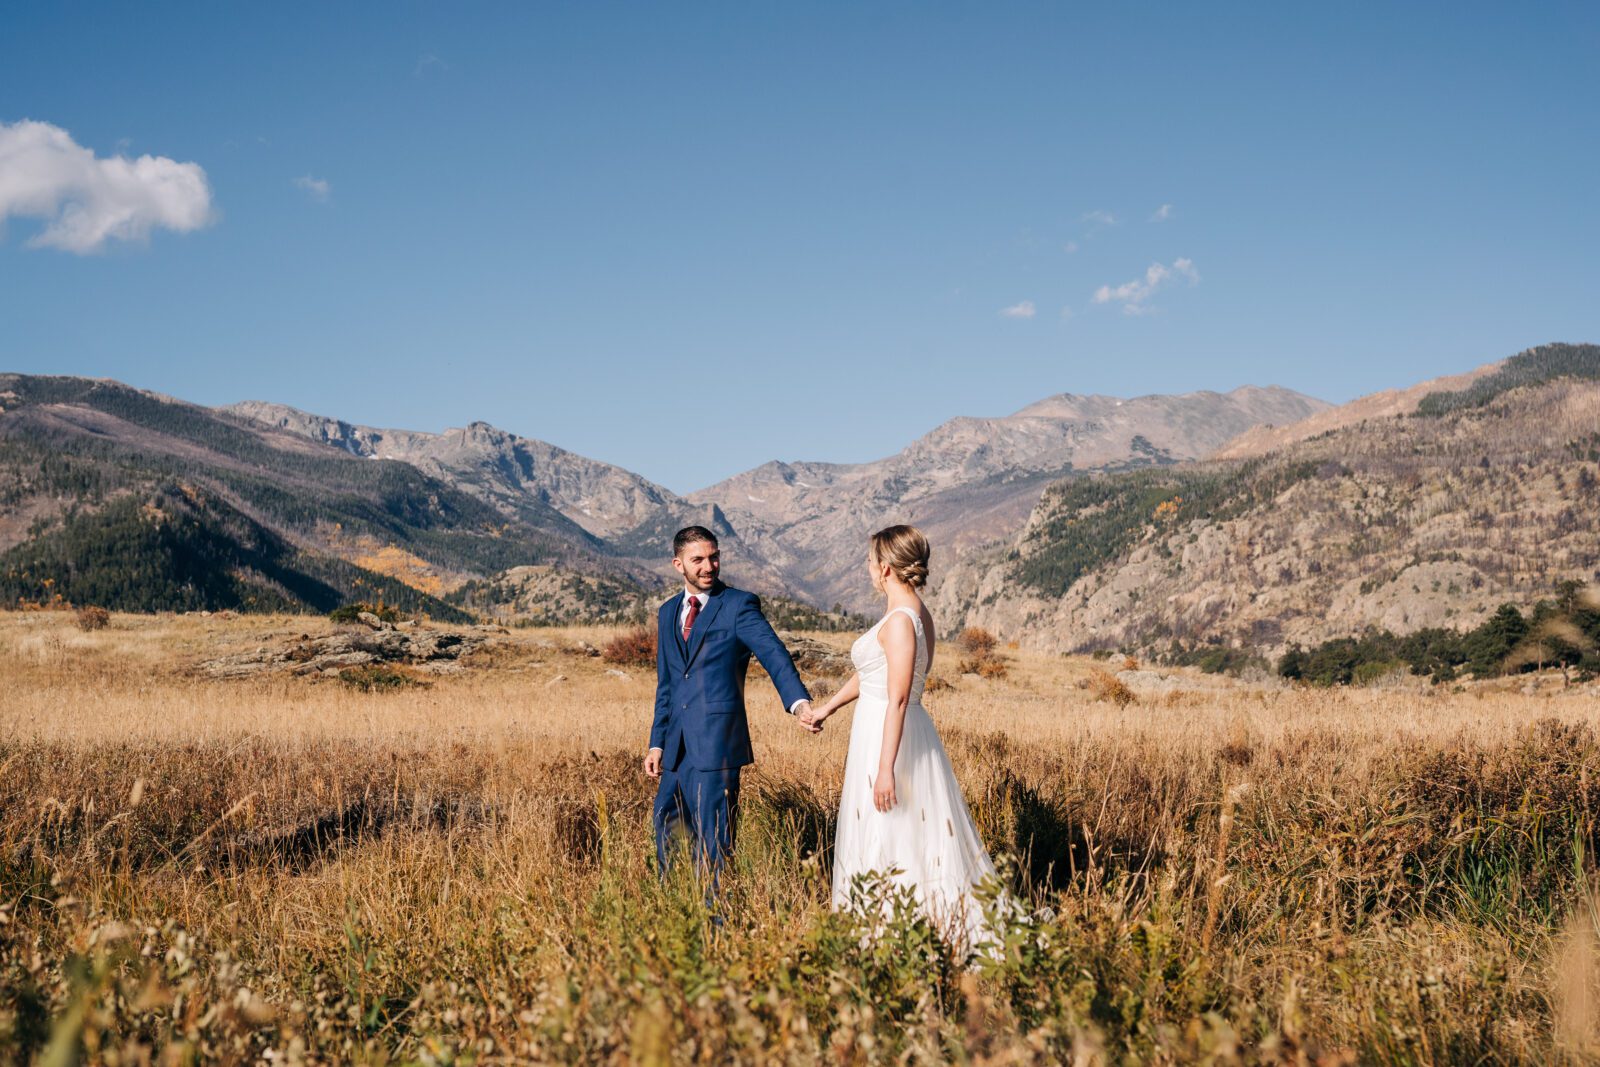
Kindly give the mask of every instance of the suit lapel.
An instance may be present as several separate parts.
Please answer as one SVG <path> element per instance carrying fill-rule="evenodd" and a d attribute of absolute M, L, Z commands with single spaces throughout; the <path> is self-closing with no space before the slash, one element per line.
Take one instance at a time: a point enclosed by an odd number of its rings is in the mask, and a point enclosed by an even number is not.
<path fill-rule="evenodd" d="M 725 598 L 721 594 L 725 588 L 719 584 L 712 591 L 707 600 L 706 604 L 697 617 L 690 635 L 686 663 L 686 667 L 692 663 L 701 646 L 713 620 Z"/>
<path fill-rule="evenodd" d="M 666 616 L 679 657 L 686 664 L 687 662 L 687 647 L 681 629 L 681 617 L 685 594 L 681 592 L 668 602 Z"/>

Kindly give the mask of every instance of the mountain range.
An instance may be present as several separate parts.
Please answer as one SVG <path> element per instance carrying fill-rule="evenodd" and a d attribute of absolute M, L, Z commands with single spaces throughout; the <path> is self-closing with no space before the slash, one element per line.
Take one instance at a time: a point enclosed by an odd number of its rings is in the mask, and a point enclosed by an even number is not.
<path fill-rule="evenodd" d="M 1106 470 L 1182 462 L 1205 455 L 1252 425 L 1297 420 L 1327 407 L 1321 402 L 1281 388 L 1243 388 L 1230 392 L 1130 398 L 1064 395 L 1048 398 L 1005 418 L 950 420 L 889 458 L 862 464 L 770 463 L 683 498 L 631 472 L 479 423 L 437 434 L 354 425 L 275 404 L 246 401 L 219 410 L 359 456 L 405 462 L 513 516 L 531 502 L 552 509 L 612 548 L 618 555 L 659 560 L 674 530 L 695 521 L 712 526 L 726 542 L 723 551 L 742 581 L 760 590 L 864 610 L 871 598 L 854 563 L 862 555 L 867 534 L 891 521 L 918 522 L 953 555 L 1017 532 L 1048 483 L 1079 470 Z"/>
<path fill-rule="evenodd" d="M 115 383 L 90 379 L 0 375 L 0 601 L 47 602 L 58 599 L 135 610 L 214 608 L 330 609 L 352 599 L 378 600 L 444 617 L 466 617 L 440 597 L 465 577 L 531 563 L 646 575 L 644 568 L 609 556 L 605 545 L 550 506 L 531 498 L 507 513 L 400 460 L 369 461 L 330 445 L 227 414 Z"/>
<path fill-rule="evenodd" d="M 1004 419 L 954 419 L 889 459 L 858 465 L 782 465 L 785 492 L 765 501 L 743 488 L 767 485 L 773 464 L 684 498 L 631 472 L 481 423 L 437 433 L 367 427 L 270 403 L 248 402 L 212 409 L 108 380 L 0 374 L 0 597 L 25 603 L 59 599 L 124 607 L 302 607 L 318 609 L 364 597 L 442 614 L 471 609 L 527 617 L 535 588 L 579 591 L 558 601 L 581 617 L 639 614 L 636 602 L 662 588 L 671 533 L 689 522 L 712 526 L 723 540 L 731 577 L 760 591 L 812 602 L 866 607 L 869 598 L 855 567 L 866 531 L 897 519 L 926 521 L 956 552 L 1014 534 L 1049 480 L 1078 469 L 1110 469 L 1174 463 L 1201 454 L 1246 425 L 1318 411 L 1320 402 L 1276 388 L 1133 399 L 1057 396 Z"/>
<path fill-rule="evenodd" d="M 1328 407 L 1324 402 L 1281 388 L 1244 387 L 1225 394 L 1206 392 L 1125 399 L 1064 394 L 1047 398 L 1003 418 L 953 418 L 890 457 L 862 464 L 769 463 L 690 495 L 691 501 L 719 507 L 739 534 L 812 600 L 864 608 L 871 602 L 857 563 L 864 562 L 867 534 L 893 521 L 914 523 L 924 530 L 949 562 L 986 543 L 1008 539 L 1021 528 L 1049 483 L 1076 475 L 1175 464 L 1205 456 L 1254 425 L 1297 421 Z"/>
<path fill-rule="evenodd" d="M 917 522 L 936 544 L 934 600 L 947 627 L 977 622 L 1013 639 L 1052 648 L 1152 647 L 1159 642 L 1225 641 L 1267 648 L 1366 625 L 1408 626 L 1471 621 L 1501 596 L 1533 594 L 1541 583 L 1594 571 L 1581 541 L 1595 532 L 1583 442 L 1600 432 L 1587 405 L 1600 372 L 1596 346 L 1548 345 L 1460 375 L 1333 405 L 1277 387 L 1126 398 L 1058 394 L 1000 418 L 953 418 L 890 457 L 863 463 L 771 462 L 682 497 L 629 471 L 479 422 L 438 433 L 368 427 L 263 401 L 208 408 L 106 380 L 0 374 L 0 602 L 69 601 L 132 609 L 225 607 L 321 610 L 362 598 L 447 617 L 485 616 L 542 621 L 637 618 L 668 583 L 667 548 L 672 531 L 693 521 L 712 526 L 723 540 L 729 580 L 771 595 L 858 612 L 872 605 L 860 567 L 868 531 L 895 521 Z M 1510 564 L 1522 552 L 1540 565 Z"/>
<path fill-rule="evenodd" d="M 1401 634 L 1434 627 L 1468 630 L 1507 602 L 1526 608 L 1567 581 L 1600 582 L 1600 345 L 1545 345 L 1466 374 L 1380 394 L 1314 413 L 1298 423 L 1249 431 L 1200 463 L 1055 483 L 1047 490 L 1022 531 L 1007 544 L 967 557 L 945 571 L 934 595 L 939 616 L 984 626 L 1037 647 L 1071 650 L 1114 648 L 1148 651 L 1218 645 L 1273 653 L 1375 628 Z"/>

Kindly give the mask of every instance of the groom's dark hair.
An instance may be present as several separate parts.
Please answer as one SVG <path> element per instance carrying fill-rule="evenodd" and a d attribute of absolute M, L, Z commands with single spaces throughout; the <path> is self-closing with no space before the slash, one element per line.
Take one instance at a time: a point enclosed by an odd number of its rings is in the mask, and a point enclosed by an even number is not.
<path fill-rule="evenodd" d="M 716 535 L 706 527 L 697 525 L 691 525 L 678 531 L 673 540 L 673 554 L 676 558 L 687 545 L 698 542 L 708 542 L 715 546 L 719 544 Z"/>

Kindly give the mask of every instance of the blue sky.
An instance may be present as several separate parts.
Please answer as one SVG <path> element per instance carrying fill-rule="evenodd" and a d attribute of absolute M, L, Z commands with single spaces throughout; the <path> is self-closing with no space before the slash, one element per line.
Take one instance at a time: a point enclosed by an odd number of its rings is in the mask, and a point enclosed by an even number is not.
<path fill-rule="evenodd" d="M 68 4 L 10 5 L 0 16 L 0 148 L 29 134 L 32 155 L 0 156 L 2 370 L 107 376 L 208 404 L 263 398 L 370 424 L 436 430 L 478 419 L 628 467 L 682 492 L 771 459 L 866 460 L 890 453 L 952 415 L 1004 415 L 1054 392 L 1138 394 L 1278 383 L 1334 401 L 1471 367 L 1546 340 L 1600 341 L 1600 118 L 1600 8 L 1592 4 L 1107 5 L 949 4 Z M 52 200 L 31 181 L 65 182 Z"/>

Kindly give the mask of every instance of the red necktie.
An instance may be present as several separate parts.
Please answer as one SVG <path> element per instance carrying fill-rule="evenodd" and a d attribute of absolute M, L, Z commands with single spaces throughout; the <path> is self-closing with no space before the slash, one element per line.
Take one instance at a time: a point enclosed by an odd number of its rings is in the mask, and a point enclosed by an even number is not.
<path fill-rule="evenodd" d="M 688 641 L 692 628 L 700 610 L 700 602 L 698 597 L 691 597 L 688 612 L 683 627 L 683 637 L 686 643 Z"/>

